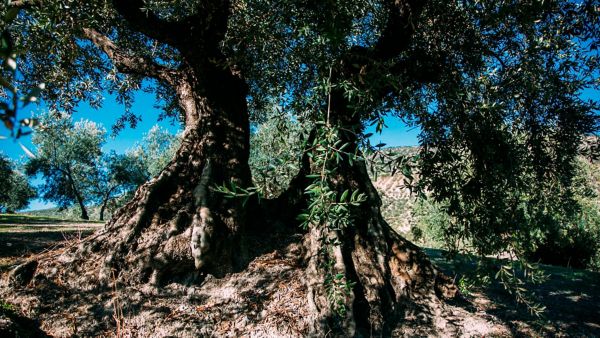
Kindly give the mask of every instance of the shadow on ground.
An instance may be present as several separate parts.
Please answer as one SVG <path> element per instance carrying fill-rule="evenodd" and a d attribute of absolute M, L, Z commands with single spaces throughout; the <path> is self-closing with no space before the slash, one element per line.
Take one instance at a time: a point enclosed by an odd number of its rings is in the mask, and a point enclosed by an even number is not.
<path fill-rule="evenodd" d="M 57 245 L 61 245 L 64 241 L 68 241 L 76 239 L 82 239 L 95 231 L 87 229 L 81 230 L 62 230 L 58 229 L 53 231 L 24 232 L 20 231 L 14 232 L 0 232 L 0 259 L 7 259 L 32 254 L 36 254 L 53 247 Z M 5 264 L 0 263 L 0 266 Z"/>
<path fill-rule="evenodd" d="M 0 214 L 0 224 L 17 224 L 24 225 L 47 224 L 58 224 L 73 223 L 73 221 L 62 220 L 60 219 L 49 217 L 32 216 L 19 214 Z M 85 220 L 80 222 L 86 222 Z"/>
<path fill-rule="evenodd" d="M 539 266 L 549 277 L 547 281 L 539 285 L 526 285 L 527 289 L 533 292 L 537 301 L 547 308 L 540 319 L 531 315 L 525 306 L 516 303 L 514 298 L 497 282 L 492 282 L 489 286 L 472 287 L 469 295 L 465 296 L 466 300 L 455 304 L 470 312 L 483 311 L 501 320 L 511 331 L 514 336 L 562 335 L 571 336 L 600 336 L 600 273 L 583 270 L 544 265 Z M 440 269 L 450 276 L 458 278 L 466 273 L 475 269 L 475 264 L 473 260 L 465 260 L 461 265 L 445 259 L 443 250 L 425 249 L 427 253 Z"/>

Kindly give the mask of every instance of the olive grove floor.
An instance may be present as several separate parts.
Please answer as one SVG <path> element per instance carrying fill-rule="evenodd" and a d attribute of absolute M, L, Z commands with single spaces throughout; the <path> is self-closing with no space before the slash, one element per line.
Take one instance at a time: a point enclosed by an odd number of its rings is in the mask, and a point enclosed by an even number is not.
<path fill-rule="evenodd" d="M 256 257 L 244 271 L 226 276 L 220 279 L 208 276 L 197 286 L 185 286 L 174 283 L 161 288 L 147 286 L 135 287 L 118 286 L 105 290 L 83 285 L 79 288 L 68 287 L 65 281 L 37 278 L 24 288 L 0 287 L 0 300 L 20 315 L 35 320 L 46 333 L 54 337 L 78 336 L 160 337 L 235 336 L 286 336 L 293 337 L 306 335 L 310 318 L 308 314 L 303 266 L 299 259 L 299 238 L 270 239 L 278 244 Z M 398 323 L 394 334 L 398 336 L 430 335 L 449 336 L 600 336 L 600 274 L 586 271 L 544 266 L 544 270 L 551 276 L 548 282 L 533 289 L 547 308 L 544 318 L 540 319 L 530 316 L 524 308 L 516 306 L 512 298 L 498 285 L 493 283 L 486 287 L 473 287 L 461 300 L 445 305 L 446 312 L 435 333 L 420 323 L 418 313 L 402 323 Z M 85 239 L 94 225 L 88 225 L 84 232 L 79 226 L 61 228 L 51 224 L 38 223 L 23 225 L 5 225 L 0 228 L 0 266 L 4 278 L 12 266 L 26 260 L 28 255 L 36 255 L 38 259 L 61 259 L 62 254 Z M 443 260 L 443 251 L 428 249 L 427 254 L 450 276 L 463 273 L 469 264 L 456 265 Z"/>

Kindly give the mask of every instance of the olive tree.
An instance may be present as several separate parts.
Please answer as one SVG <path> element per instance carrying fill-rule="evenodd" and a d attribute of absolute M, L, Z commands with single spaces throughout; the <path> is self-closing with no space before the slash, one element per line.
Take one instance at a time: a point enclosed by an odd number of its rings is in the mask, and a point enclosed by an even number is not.
<path fill-rule="evenodd" d="M 132 201 L 118 211 L 104 229 L 83 247 L 73 271 L 89 266 L 101 282 L 109 282 L 112 271 L 118 271 L 119 282 L 162 285 L 175 281 L 192 283 L 205 272 L 219 276 L 242 269 L 248 261 L 245 243 L 247 231 L 271 234 L 270 222 L 258 220 L 249 213 L 261 204 L 267 220 L 286 219 L 284 223 L 296 227 L 289 215 L 299 215 L 306 252 L 306 283 L 315 335 L 333 331 L 342 335 L 389 335 L 398 319 L 415 310 L 432 315 L 439 304 L 437 295 L 447 284 L 420 249 L 394 232 L 380 215 L 380 199 L 369 178 L 363 148 L 366 143 L 365 127 L 373 123 L 380 131 L 388 114 L 394 114 L 423 129 L 421 173 L 436 199 L 447 201 L 457 222 L 454 230 L 482 248 L 502 249 L 518 225 L 510 224 L 510 214 L 521 210 L 512 192 L 530 188 L 541 195 L 532 198 L 532 204 L 557 191 L 568 199 L 570 161 L 583 134 L 595 131 L 595 104 L 579 99 L 582 89 L 597 85 L 598 11 L 593 1 L 463 1 L 371 0 L 327 1 L 211 0 L 166 2 L 149 0 L 77 1 L 29 1 L 17 1 L 4 7 L 24 9 L 11 25 L 28 54 L 22 84 L 52 83 L 44 95 L 50 105 L 71 112 L 82 100 L 99 107 L 103 90 L 116 92 L 119 100 L 130 108 L 134 90 L 154 91 L 165 114 L 181 118 L 184 127 L 178 151 L 160 174 L 139 188 Z M 276 199 L 258 201 L 254 196 L 249 159 L 250 120 L 263 121 L 266 107 L 275 103 L 303 127 L 305 144 L 295 177 Z M 120 121 L 135 121 L 135 113 L 128 110 Z"/>
<path fill-rule="evenodd" d="M 0 185 L 2 189 L 0 193 L 0 211 L 5 212 L 14 212 L 24 208 L 29 204 L 29 201 L 37 195 L 35 190 L 28 181 L 27 177 L 16 169 L 14 164 L 7 158 L 0 154 Z"/>
<path fill-rule="evenodd" d="M 76 204 L 80 209 L 82 219 L 89 219 L 86 206 L 91 200 L 89 180 L 86 179 L 95 168 L 95 163 L 101 155 L 101 147 L 105 141 L 106 131 L 96 123 L 84 120 L 74 123 L 68 115 L 61 113 L 51 112 L 40 118 L 41 124 L 36 130 L 32 137 L 32 142 L 37 149 L 35 157 L 29 159 L 25 166 L 28 175 L 42 175 L 44 181 L 39 188 L 42 199 L 56 203 L 61 209 Z"/>

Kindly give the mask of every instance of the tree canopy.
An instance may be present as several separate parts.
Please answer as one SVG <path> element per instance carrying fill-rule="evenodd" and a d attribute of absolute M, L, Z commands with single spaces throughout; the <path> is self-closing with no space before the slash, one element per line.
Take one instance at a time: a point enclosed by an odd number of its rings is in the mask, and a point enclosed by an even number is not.
<path fill-rule="evenodd" d="M 245 240 L 247 230 L 268 232 L 275 222 L 260 222 L 249 216 L 253 206 L 261 205 L 267 220 L 284 219 L 282 210 L 300 216 L 307 254 L 307 288 L 315 317 L 314 332 L 340 330 L 346 334 L 387 334 L 401 299 L 409 298 L 416 302 L 431 298 L 440 284 L 440 276 L 420 250 L 391 230 L 380 215 L 381 202 L 367 174 L 366 162 L 380 147 L 371 145 L 364 129 L 371 124 L 382 131 L 386 117 L 394 115 L 421 129 L 418 162 L 419 187 L 446 206 L 452 221 L 447 237 L 482 254 L 517 251 L 529 243 L 529 236 L 557 220 L 545 216 L 571 212 L 576 206 L 572 197 L 573 162 L 583 137 L 598 130 L 598 102 L 582 98 L 585 90 L 598 90 L 598 43 L 600 15 L 596 1 L 441 1 L 392 0 L 311 1 L 295 0 L 183 1 L 27 1 L 9 2 L 5 10 L 23 9 L 8 27 L 26 57 L 16 82 L 21 86 L 50 83 L 44 97 L 51 108 L 72 113 L 81 101 L 100 107 L 104 91 L 112 92 L 128 108 L 136 90 L 153 92 L 164 115 L 180 119 L 186 126 L 173 160 L 149 183 L 142 186 L 129 204 L 117 212 L 93 249 L 108 256 L 98 276 L 104 281 L 115 267 L 124 281 L 160 284 L 175 280 L 195 280 L 198 271 L 220 275 L 243 268 L 247 259 Z M 247 203 L 253 192 L 249 161 L 251 124 L 271 119 L 273 111 L 283 111 L 301 131 L 294 131 L 302 141 L 297 173 L 277 198 Z M 406 158 L 379 156 L 388 166 L 406 165 Z M 128 109 L 116 125 L 136 122 L 136 114 Z M 144 255 L 130 247 L 149 248 Z M 124 263 L 131 261 L 142 262 L 134 267 Z"/>
<path fill-rule="evenodd" d="M 37 154 L 26 163 L 26 170 L 28 175 L 42 174 L 44 181 L 40 188 L 41 197 L 45 200 L 55 202 L 61 209 L 76 204 L 80 207 L 81 219 L 89 219 L 86 207 L 89 196 L 89 187 L 87 178 L 95 168 L 95 163 L 101 154 L 101 147 L 105 140 L 106 131 L 94 122 L 86 121 L 73 122 L 70 116 L 64 114 L 51 112 L 40 119 L 42 125 L 32 137 L 32 143 L 37 147 Z"/>
<path fill-rule="evenodd" d="M 29 204 L 29 201 L 37 195 L 36 191 L 29 183 L 26 176 L 22 173 L 16 170 L 14 163 L 7 158 L 2 154 L 0 154 L 0 185 L 3 189 L 0 193 L 0 211 L 5 212 L 14 212 L 24 208 Z"/>

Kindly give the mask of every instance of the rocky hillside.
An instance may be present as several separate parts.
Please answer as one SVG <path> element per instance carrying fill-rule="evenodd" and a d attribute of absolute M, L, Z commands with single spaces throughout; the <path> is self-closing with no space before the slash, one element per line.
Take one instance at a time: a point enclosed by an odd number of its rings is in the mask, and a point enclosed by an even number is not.
<path fill-rule="evenodd" d="M 411 230 L 420 223 L 421 228 L 425 222 L 424 218 L 428 217 L 430 212 L 440 212 L 437 206 L 432 200 L 422 201 L 425 205 L 419 203 L 417 196 L 406 186 L 406 177 L 400 172 L 396 172 L 392 175 L 391 171 L 385 167 L 378 167 L 373 178 L 373 183 L 380 193 L 382 200 L 382 212 L 387 222 L 397 231 L 408 238 L 419 242 L 418 238 L 414 238 Z M 577 188 L 576 197 L 584 208 L 592 208 L 600 210 L 600 160 L 595 159 L 591 156 L 579 156 L 577 163 L 578 174 L 575 179 L 575 184 Z M 402 147 L 389 149 L 397 154 L 413 154 L 418 151 L 418 147 Z M 432 243 L 419 243 L 423 245 Z"/>
<path fill-rule="evenodd" d="M 409 188 L 404 184 L 405 178 L 400 172 L 392 176 L 379 176 L 373 183 L 379 192 L 382 199 L 382 212 L 387 222 L 397 231 L 404 234 L 408 233 L 415 222 L 413 211 L 416 198 Z"/>

